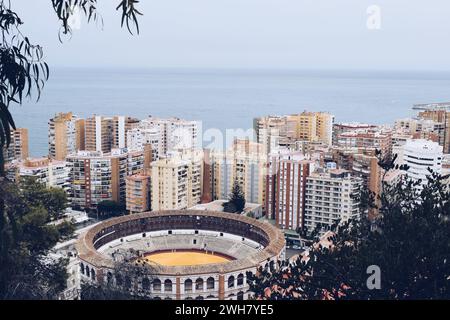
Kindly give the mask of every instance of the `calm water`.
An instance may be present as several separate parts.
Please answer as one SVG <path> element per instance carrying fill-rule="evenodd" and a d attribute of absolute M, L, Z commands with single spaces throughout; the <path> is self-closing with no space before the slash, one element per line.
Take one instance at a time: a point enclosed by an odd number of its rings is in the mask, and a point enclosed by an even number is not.
<path fill-rule="evenodd" d="M 227 128 L 251 128 L 253 117 L 269 114 L 283 114 L 300 112 L 306 109 L 312 111 L 328 111 L 336 115 L 336 122 L 345 121 L 359 121 L 379 124 L 392 122 L 398 118 L 414 115 L 411 106 L 416 103 L 439 102 L 450 101 L 450 74 L 424 73 L 352 72 L 334 72 L 251 70 L 183 70 L 169 69 L 147 70 L 53 69 L 41 99 L 38 103 L 27 102 L 21 107 L 14 106 L 12 110 L 16 120 L 17 126 L 30 128 L 30 151 L 33 156 L 47 155 L 47 122 L 55 113 L 71 111 L 84 118 L 94 113 L 105 115 L 123 114 L 143 118 L 149 115 L 164 117 L 174 116 L 203 122 L 203 129 L 216 128 L 223 130 Z"/>

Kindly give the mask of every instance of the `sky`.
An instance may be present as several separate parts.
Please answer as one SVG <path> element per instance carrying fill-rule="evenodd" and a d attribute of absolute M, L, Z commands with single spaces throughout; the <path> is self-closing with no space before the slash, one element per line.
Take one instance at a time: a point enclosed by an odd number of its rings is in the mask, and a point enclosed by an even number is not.
<path fill-rule="evenodd" d="M 255 68 L 377 70 L 450 71 L 450 1 L 446 0 L 235 0 L 141 0 L 137 8 L 145 14 L 140 19 L 141 35 L 132 36 L 124 29 L 120 29 L 120 14 L 115 9 L 120 0 L 99 0 L 98 10 L 103 19 L 103 27 L 94 23 L 88 24 L 83 20 L 71 39 L 61 44 L 58 39 L 59 24 L 49 0 L 13 0 L 13 8 L 22 18 L 24 22 L 22 29 L 35 42 L 43 45 L 48 63 L 53 66 L 92 67 L 134 67 L 231 68 Z"/>

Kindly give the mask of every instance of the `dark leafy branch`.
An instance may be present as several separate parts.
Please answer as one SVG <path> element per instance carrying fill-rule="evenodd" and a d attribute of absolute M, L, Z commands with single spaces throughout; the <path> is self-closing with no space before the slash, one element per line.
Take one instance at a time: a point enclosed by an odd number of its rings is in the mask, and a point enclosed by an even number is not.
<path fill-rule="evenodd" d="M 45 83 L 49 76 L 49 69 L 47 64 L 43 59 L 43 51 L 42 47 L 31 43 L 28 37 L 24 36 L 19 28 L 23 23 L 16 13 L 10 9 L 10 4 L 3 1 L 0 4 L 0 26 L 2 33 L 0 47 L 0 147 L 8 146 L 10 142 L 10 133 L 11 129 L 15 129 L 15 124 L 9 110 L 10 102 L 21 104 L 24 97 L 31 97 L 33 90 L 37 92 L 37 100 L 39 100 L 41 92 Z"/>
<path fill-rule="evenodd" d="M 10 145 L 11 129 L 15 129 L 15 124 L 9 109 L 11 103 L 22 104 L 24 98 L 31 98 L 34 94 L 38 102 L 45 84 L 49 77 L 49 67 L 45 61 L 42 47 L 32 43 L 28 37 L 22 34 L 20 28 L 24 23 L 15 11 L 11 9 L 11 1 L 0 0 L 0 29 L 1 33 L 0 52 L 0 150 Z M 97 11 L 97 0 L 52 0 L 52 5 L 57 17 L 62 23 L 61 34 L 72 34 L 70 20 L 76 9 L 86 17 L 89 22 L 102 18 Z M 121 0 L 117 8 L 121 13 L 121 26 L 125 25 L 131 34 L 134 28 L 139 34 L 139 28 L 137 16 L 142 15 L 135 6 L 140 2 L 135 0 Z M 0 153 L 0 176 L 5 176 L 3 153 Z"/>
<path fill-rule="evenodd" d="M 97 0 L 52 0 L 52 5 L 56 14 L 62 25 L 61 33 L 66 34 L 72 34 L 72 29 L 70 25 L 70 20 L 76 9 L 79 9 L 87 19 L 88 22 L 95 21 L 102 18 L 101 17 L 97 10 Z M 121 11 L 121 26 L 126 25 L 128 31 L 132 34 L 134 28 L 139 35 L 139 25 L 137 16 L 143 14 L 135 8 L 139 1 L 135 0 L 121 0 L 116 9 Z"/>
<path fill-rule="evenodd" d="M 412 181 L 406 177 L 390 184 L 386 183 L 377 205 L 380 215 L 374 228 L 373 221 L 362 219 L 335 226 L 322 246 L 321 241 L 316 241 L 309 251 L 290 261 L 280 261 L 274 267 L 260 268 L 257 273 L 248 277 L 250 287 L 255 299 L 382 299 L 450 299 L 450 225 L 450 187 L 448 183 L 449 176 L 443 176 L 431 171 L 426 184 L 419 188 L 420 181 Z M 381 273 L 380 288 L 372 290 L 367 284 L 369 266 L 378 266 Z M 362 212 L 372 207 L 367 206 Z M 394 164 L 393 169 L 399 169 Z"/>
<path fill-rule="evenodd" d="M 70 226 L 63 225 L 60 230 L 47 225 L 48 220 L 56 207 L 47 205 L 46 201 L 40 204 L 32 203 L 25 198 L 22 191 L 6 179 L 3 148 L 10 146 L 11 130 L 16 128 L 14 121 L 9 109 L 12 104 L 20 105 L 25 98 L 38 100 L 50 73 L 44 58 L 43 48 L 33 42 L 21 32 L 23 21 L 12 8 L 12 0 L 0 0 L 0 270 L 10 272 L 0 272 L 0 299 L 38 299 L 53 298 L 65 287 L 67 278 L 66 267 L 67 261 L 60 261 L 56 263 L 48 262 L 42 259 L 58 240 L 70 233 Z M 62 26 L 59 35 L 61 41 L 61 34 L 71 34 L 70 20 L 76 9 L 86 17 L 89 22 L 101 19 L 97 11 L 97 0 L 52 0 L 52 6 Z M 134 27 L 139 34 L 137 15 L 142 15 L 136 8 L 137 0 L 122 0 L 117 8 L 122 11 L 122 27 L 125 23 L 131 34 Z M 64 202 L 63 196 L 56 199 L 59 204 Z"/>

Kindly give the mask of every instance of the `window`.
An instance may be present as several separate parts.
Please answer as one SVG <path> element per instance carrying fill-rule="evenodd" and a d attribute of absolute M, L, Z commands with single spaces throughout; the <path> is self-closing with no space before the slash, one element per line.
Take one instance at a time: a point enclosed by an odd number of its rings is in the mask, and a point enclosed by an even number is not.
<path fill-rule="evenodd" d="M 186 292 L 191 292 L 192 290 L 192 280 L 190 279 L 186 279 L 184 283 L 185 291 Z"/>
<path fill-rule="evenodd" d="M 207 289 L 209 290 L 214 289 L 215 285 L 215 281 L 213 277 L 209 277 L 207 280 Z"/>
<path fill-rule="evenodd" d="M 237 280 L 237 285 L 239 286 L 244 284 L 244 276 L 242 273 L 238 275 Z"/>
<path fill-rule="evenodd" d="M 228 279 L 228 288 L 233 288 L 234 286 L 234 280 L 235 280 L 234 276 L 230 276 Z"/>
<path fill-rule="evenodd" d="M 164 291 L 167 292 L 172 292 L 172 281 L 168 279 L 166 279 L 164 283 Z"/>
<path fill-rule="evenodd" d="M 80 266 L 80 271 L 82 275 L 83 273 L 83 276 L 85 272 L 85 268 L 83 263 L 81 263 Z"/>
<path fill-rule="evenodd" d="M 153 291 L 160 292 L 161 290 L 161 281 L 158 279 L 154 279 L 153 282 Z"/>
<path fill-rule="evenodd" d="M 202 278 L 198 278 L 196 281 L 195 285 L 195 289 L 198 290 L 204 291 L 203 290 L 204 282 Z"/>

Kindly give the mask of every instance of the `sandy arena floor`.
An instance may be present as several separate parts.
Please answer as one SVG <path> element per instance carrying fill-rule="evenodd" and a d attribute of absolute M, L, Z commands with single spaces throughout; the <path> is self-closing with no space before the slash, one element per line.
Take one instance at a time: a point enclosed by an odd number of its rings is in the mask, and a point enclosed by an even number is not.
<path fill-rule="evenodd" d="M 228 258 L 216 255 L 211 254 L 207 254 L 203 252 L 179 251 L 175 252 L 164 252 L 147 255 L 143 260 L 150 264 L 155 263 L 160 265 L 171 266 L 176 266 L 199 265 L 219 263 L 230 261 Z"/>

